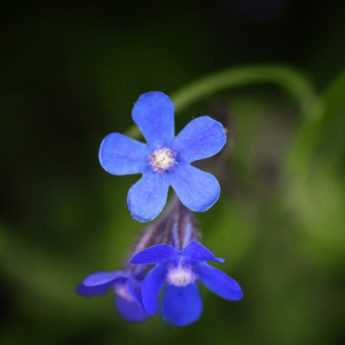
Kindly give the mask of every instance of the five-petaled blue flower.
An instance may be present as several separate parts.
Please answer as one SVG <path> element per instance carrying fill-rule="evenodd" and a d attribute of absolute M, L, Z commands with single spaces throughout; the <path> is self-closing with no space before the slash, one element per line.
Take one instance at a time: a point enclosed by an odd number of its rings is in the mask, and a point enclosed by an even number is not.
<path fill-rule="evenodd" d="M 172 186 L 181 202 L 188 208 L 196 212 L 205 212 L 216 203 L 220 195 L 220 185 L 214 176 L 191 165 L 192 162 L 210 157 L 218 153 L 226 143 L 226 131 L 221 123 L 207 116 L 203 116 L 193 119 L 175 138 L 174 119 L 174 106 L 170 98 L 162 92 L 154 91 L 142 94 L 133 106 L 132 117 L 146 139 L 147 145 L 118 133 L 111 133 L 104 138 L 100 146 L 99 155 L 100 164 L 109 174 L 118 175 L 142 174 L 141 179 L 130 188 L 127 199 L 128 207 L 133 218 L 141 222 L 151 221 L 158 216 L 166 204 L 169 187 Z"/>
<path fill-rule="evenodd" d="M 195 281 L 199 280 L 210 290 L 221 297 L 227 300 L 234 301 L 240 300 L 243 296 L 242 290 L 237 282 L 221 271 L 207 264 L 206 261 L 223 262 L 223 260 L 215 257 L 214 254 L 198 242 L 193 241 L 181 251 L 170 245 L 164 244 L 155 245 L 135 254 L 131 259 L 129 263 L 136 264 L 155 264 L 155 267 L 147 274 L 142 283 L 142 299 L 144 307 L 147 313 L 151 315 L 155 314 L 159 308 L 159 297 L 161 288 L 164 288 L 163 298 L 160 310 L 164 319 L 170 323 L 179 326 L 184 326 L 194 322 L 200 317 L 202 310 L 202 301 Z"/>
<path fill-rule="evenodd" d="M 136 277 L 132 273 L 125 271 L 116 271 L 112 272 L 96 272 L 89 275 L 81 282 L 77 288 L 78 294 L 82 296 L 95 296 L 105 294 L 111 287 L 116 296 L 115 301 L 115 306 L 122 317 L 126 320 L 132 322 L 142 322 L 151 316 L 144 310 L 142 303 L 140 284 Z"/>

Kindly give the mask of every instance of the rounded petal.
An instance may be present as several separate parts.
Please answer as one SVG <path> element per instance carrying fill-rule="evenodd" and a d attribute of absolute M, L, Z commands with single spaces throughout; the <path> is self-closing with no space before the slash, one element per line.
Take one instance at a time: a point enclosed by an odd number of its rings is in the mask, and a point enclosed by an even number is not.
<path fill-rule="evenodd" d="M 147 160 L 148 150 L 147 145 L 118 133 L 110 133 L 105 137 L 101 143 L 99 151 L 99 161 L 104 170 L 113 175 L 123 175 L 136 174 L 142 172 L 145 168 L 147 164 Z"/>
<path fill-rule="evenodd" d="M 171 144 L 174 137 L 174 105 L 169 96 L 159 91 L 151 91 L 141 95 L 136 102 L 132 110 L 132 117 L 135 122 L 150 145 L 164 145 Z"/>
<path fill-rule="evenodd" d="M 103 285 L 113 281 L 116 279 L 120 278 L 127 277 L 123 272 L 119 271 L 114 271 L 116 272 L 96 272 L 88 276 L 83 280 L 83 284 L 86 286 L 92 286 Z"/>
<path fill-rule="evenodd" d="M 115 299 L 115 305 L 118 311 L 122 318 L 130 322 L 142 322 L 146 320 L 146 319 L 150 317 L 145 311 L 142 305 L 139 303 L 135 301 L 129 301 L 125 299 L 118 296 Z"/>
<path fill-rule="evenodd" d="M 159 300 L 159 294 L 160 290 L 164 283 L 167 271 L 166 265 L 158 265 L 150 271 L 145 278 L 142 284 L 142 299 L 144 307 L 147 313 L 151 315 L 155 314 L 157 312 Z"/>
<path fill-rule="evenodd" d="M 178 255 L 178 252 L 173 246 L 165 244 L 159 244 L 152 246 L 141 251 L 133 255 L 129 262 L 132 264 L 156 264 L 165 261 L 165 260 L 173 258 Z"/>
<path fill-rule="evenodd" d="M 168 322 L 177 326 L 185 326 L 190 324 L 198 320 L 202 312 L 202 301 L 196 284 L 190 284 L 185 287 L 176 287 L 172 285 L 168 285 L 164 290 L 163 303 L 162 314 L 164 319 Z"/>
<path fill-rule="evenodd" d="M 197 241 L 192 241 L 183 251 L 183 256 L 187 256 L 194 260 L 203 261 L 207 261 L 224 262 L 224 260 L 220 258 L 215 257 L 215 255 L 207 248 Z"/>
<path fill-rule="evenodd" d="M 76 293 L 84 297 L 89 297 L 103 295 L 111 288 L 112 284 L 112 282 L 107 284 L 96 286 L 86 286 L 82 284 L 82 283 L 78 285 L 76 289 Z"/>
<path fill-rule="evenodd" d="M 208 116 L 201 116 L 189 122 L 183 130 L 179 133 L 174 142 L 173 147 L 180 155 L 183 160 L 187 162 L 191 162 L 211 157 L 218 153 L 225 145 L 227 138 L 225 129 L 221 123 Z"/>
<path fill-rule="evenodd" d="M 135 278 L 134 277 L 130 277 L 127 282 L 127 286 L 129 293 L 135 301 L 140 302 L 138 303 L 142 304 L 141 289 L 141 285 L 139 281 Z M 115 292 L 116 294 L 116 290 L 115 288 Z"/>
<path fill-rule="evenodd" d="M 242 299 L 243 293 L 240 286 L 237 281 L 227 275 L 221 271 L 207 264 L 206 263 L 195 265 L 195 269 L 201 282 L 212 292 L 227 300 L 236 301 Z"/>
<path fill-rule="evenodd" d="M 181 202 L 188 208 L 196 212 L 203 212 L 209 209 L 218 201 L 220 194 L 220 185 L 216 178 L 211 174 L 205 172 L 188 164 L 179 164 L 172 172 L 169 176 L 171 184 Z"/>
<path fill-rule="evenodd" d="M 131 214 L 134 219 L 140 222 L 147 222 L 152 220 L 158 216 L 166 204 L 167 200 L 169 185 L 163 175 L 156 173 L 146 172 L 138 182 L 131 187 L 128 193 L 127 200 L 128 207 Z"/>
<path fill-rule="evenodd" d="M 120 271 L 116 271 L 114 272 L 96 272 L 91 274 L 84 279 L 81 284 L 77 287 L 76 291 L 79 295 L 84 296 L 93 296 L 105 294 L 107 291 L 114 283 L 118 279 L 126 279 L 127 275 Z"/>

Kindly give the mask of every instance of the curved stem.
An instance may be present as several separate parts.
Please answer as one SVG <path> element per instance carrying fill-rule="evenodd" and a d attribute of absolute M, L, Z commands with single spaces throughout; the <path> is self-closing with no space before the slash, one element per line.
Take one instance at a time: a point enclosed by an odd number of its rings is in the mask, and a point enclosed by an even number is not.
<path fill-rule="evenodd" d="M 218 92 L 228 89 L 242 87 L 254 84 L 275 84 L 284 89 L 293 97 L 300 108 L 303 117 L 312 120 L 319 118 L 321 111 L 321 107 L 311 84 L 305 80 L 303 76 L 292 68 L 282 66 L 266 65 L 258 65 L 254 66 L 229 68 L 196 81 L 176 92 L 172 95 L 177 113 L 181 112 L 190 105 L 204 98 L 212 95 Z M 140 134 L 136 127 L 132 127 L 126 134 L 136 137 Z"/>
<path fill-rule="evenodd" d="M 261 65 L 256 66 L 242 67 L 231 68 L 217 73 L 197 81 L 172 95 L 175 102 L 176 110 L 181 111 L 193 102 L 216 93 L 225 89 L 245 86 L 253 84 L 275 84 L 286 90 L 297 102 L 300 106 L 303 114 L 306 116 L 314 117 L 319 115 L 314 106 L 316 102 L 317 98 L 314 93 L 313 88 L 300 74 L 291 68 L 281 66 Z"/>

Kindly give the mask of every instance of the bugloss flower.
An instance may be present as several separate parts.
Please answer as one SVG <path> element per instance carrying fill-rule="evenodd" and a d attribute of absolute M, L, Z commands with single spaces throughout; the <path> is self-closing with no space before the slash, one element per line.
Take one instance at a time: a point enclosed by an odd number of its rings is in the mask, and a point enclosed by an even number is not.
<path fill-rule="evenodd" d="M 200 280 L 208 289 L 226 300 L 235 301 L 239 300 L 244 296 L 238 283 L 221 271 L 207 264 L 207 261 L 223 262 L 223 260 L 215 257 L 213 253 L 196 241 L 192 241 L 189 245 L 182 250 L 178 250 L 173 246 L 165 244 L 161 244 L 155 245 L 135 254 L 131 259 L 129 263 L 136 264 L 155 264 L 155 266 L 145 277 L 142 284 L 142 299 L 145 310 L 148 314 L 153 315 L 158 311 L 159 307 L 163 317 L 167 322 L 179 326 L 184 326 L 194 322 L 200 317 L 202 310 L 202 303 L 196 282 Z M 161 305 L 159 300 L 160 290 L 164 289 Z"/>
<path fill-rule="evenodd" d="M 95 272 L 86 277 L 77 288 L 78 294 L 82 296 L 95 296 L 104 294 L 111 288 L 116 296 L 115 301 L 115 306 L 122 317 L 126 320 L 132 322 L 141 322 L 145 320 L 150 316 L 144 309 L 142 305 L 141 298 L 140 284 L 137 278 L 129 271 L 116 271 L 112 272 Z"/>
<path fill-rule="evenodd" d="M 172 186 L 181 202 L 188 208 L 196 212 L 202 212 L 208 210 L 218 200 L 220 193 L 220 185 L 214 176 L 191 165 L 192 162 L 210 157 L 218 153 L 226 143 L 226 137 L 225 130 L 222 124 L 208 116 L 203 116 L 193 119 L 175 138 L 174 119 L 174 106 L 170 98 L 164 93 L 157 91 L 142 94 L 134 105 L 132 112 L 132 117 L 148 143 L 145 144 L 118 133 L 111 133 L 104 138 L 99 148 L 99 161 L 103 168 L 110 174 L 117 175 L 142 174 L 141 179 L 130 188 L 127 199 L 128 207 L 133 218 L 141 222 L 146 222 L 152 220 L 159 215 L 167 201 L 169 187 Z"/>

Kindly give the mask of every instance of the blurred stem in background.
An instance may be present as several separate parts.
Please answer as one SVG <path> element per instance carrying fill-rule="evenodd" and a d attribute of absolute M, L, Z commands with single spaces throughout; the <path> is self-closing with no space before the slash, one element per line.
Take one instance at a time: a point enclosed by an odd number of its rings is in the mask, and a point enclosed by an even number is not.
<path fill-rule="evenodd" d="M 215 94 L 225 90 L 248 86 L 255 84 L 274 84 L 283 89 L 292 97 L 300 109 L 302 120 L 302 125 L 300 130 L 296 136 L 296 140 L 291 147 L 289 160 L 290 172 L 297 168 L 301 169 L 301 162 L 308 163 L 306 158 L 308 150 L 312 142 L 312 134 L 306 135 L 309 128 L 313 128 L 320 118 L 323 112 L 323 108 L 320 99 L 316 94 L 312 85 L 303 75 L 290 67 L 270 65 L 255 65 L 253 66 L 233 67 L 210 75 L 196 81 L 176 92 L 172 96 L 177 114 L 183 111 L 192 104 Z M 140 134 L 136 127 L 131 127 L 127 132 L 128 136 L 138 137 Z"/>
<path fill-rule="evenodd" d="M 288 67 L 265 65 L 259 65 L 255 66 L 238 67 L 227 69 L 204 78 L 191 84 L 172 95 L 175 102 L 177 112 L 182 111 L 192 103 L 226 89 L 235 88 L 261 83 L 271 83 L 276 84 L 286 90 L 296 101 L 300 105 L 301 110 L 305 117 L 314 118 L 320 116 L 319 108 L 313 107 L 317 102 L 317 98 L 310 83 L 306 81 L 304 77 L 294 70 Z"/>

